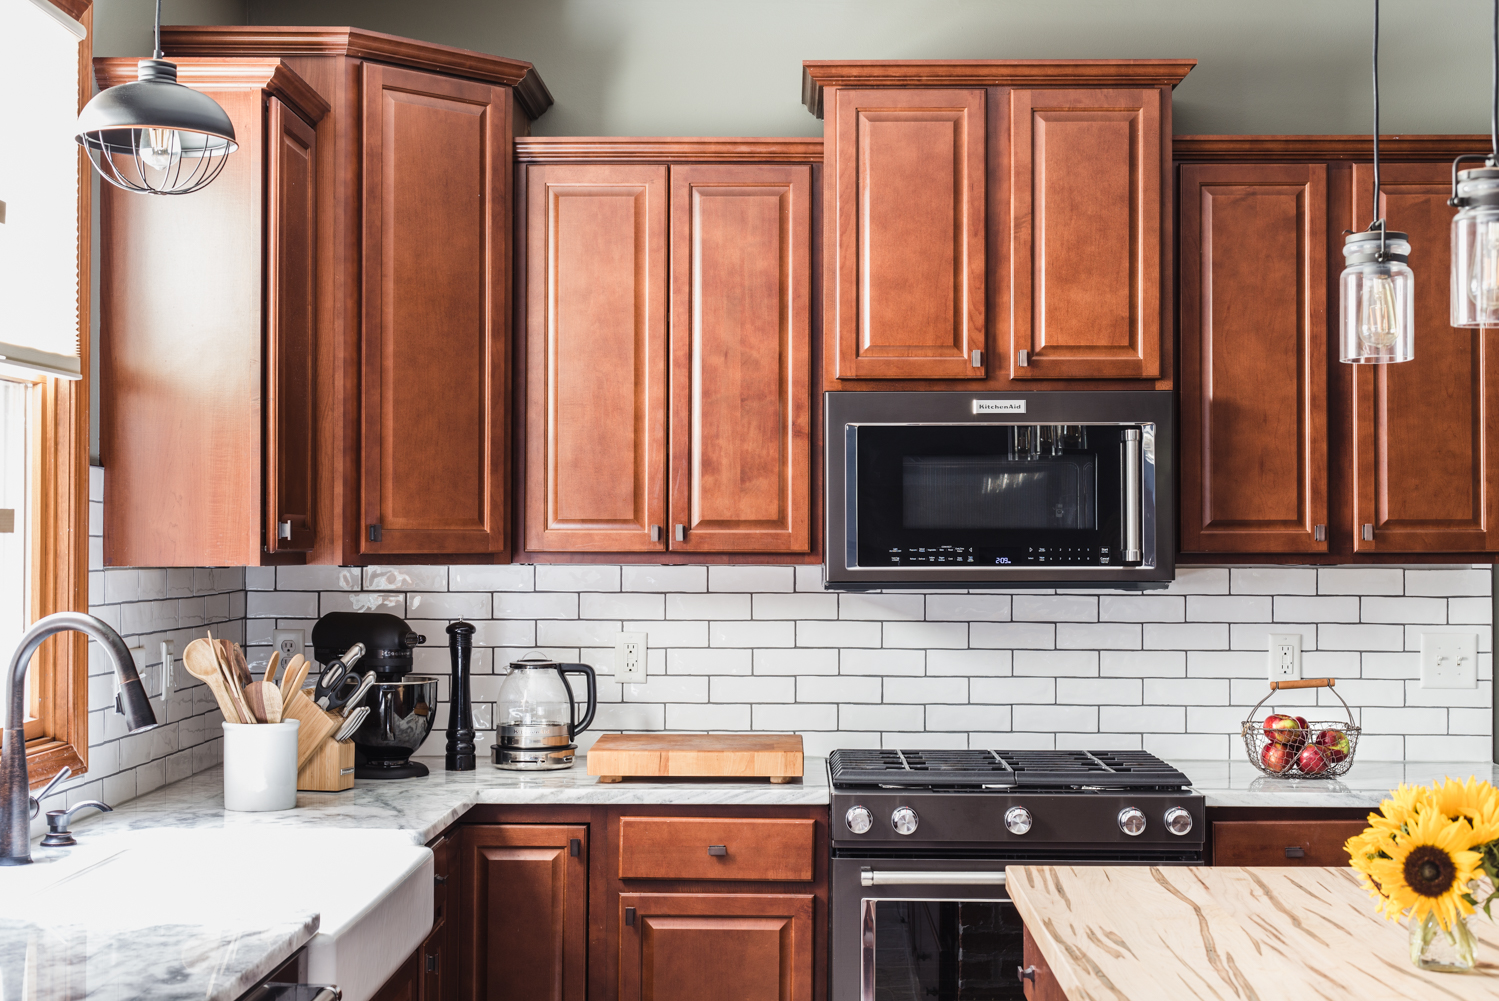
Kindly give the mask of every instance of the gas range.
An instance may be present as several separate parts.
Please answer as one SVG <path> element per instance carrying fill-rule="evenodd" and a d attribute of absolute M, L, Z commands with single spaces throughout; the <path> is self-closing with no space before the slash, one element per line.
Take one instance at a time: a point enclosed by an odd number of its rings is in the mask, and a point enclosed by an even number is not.
<path fill-rule="evenodd" d="M 1205 827 L 1203 796 L 1191 790 L 1189 777 L 1154 755 L 1141 751 L 884 750 L 834 750 L 827 761 L 834 805 L 832 831 L 835 849 L 869 845 L 883 848 L 925 846 L 1001 848 L 1085 851 L 1101 848 L 1202 851 Z"/>

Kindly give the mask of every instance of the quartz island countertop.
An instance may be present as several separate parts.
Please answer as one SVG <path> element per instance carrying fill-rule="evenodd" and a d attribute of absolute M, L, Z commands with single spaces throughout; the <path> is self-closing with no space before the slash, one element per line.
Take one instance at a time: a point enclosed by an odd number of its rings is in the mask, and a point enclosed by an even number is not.
<path fill-rule="evenodd" d="M 1499 766 L 1489 762 L 1396 762 L 1356 759 L 1346 775 L 1331 779 L 1281 778 L 1264 775 L 1242 756 L 1229 760 L 1200 760 L 1174 759 L 1170 762 L 1188 776 L 1194 789 L 1204 794 L 1206 807 L 1311 808 L 1355 808 L 1372 810 L 1400 784 L 1423 785 L 1449 777 L 1462 781 L 1472 776 L 1499 784 Z"/>

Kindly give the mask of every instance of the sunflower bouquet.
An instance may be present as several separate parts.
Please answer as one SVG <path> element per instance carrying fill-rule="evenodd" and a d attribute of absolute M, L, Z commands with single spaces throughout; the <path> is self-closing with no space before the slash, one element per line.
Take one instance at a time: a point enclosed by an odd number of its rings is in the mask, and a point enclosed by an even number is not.
<path fill-rule="evenodd" d="M 1421 968 L 1442 970 L 1465 970 L 1474 967 L 1474 942 L 1465 922 L 1481 905 L 1489 918 L 1499 884 L 1499 793 L 1490 783 L 1471 778 L 1462 783 L 1449 779 L 1431 786 L 1399 786 L 1368 819 L 1370 827 L 1345 843 L 1351 863 L 1387 918 L 1394 920 L 1409 914 L 1412 961 Z"/>

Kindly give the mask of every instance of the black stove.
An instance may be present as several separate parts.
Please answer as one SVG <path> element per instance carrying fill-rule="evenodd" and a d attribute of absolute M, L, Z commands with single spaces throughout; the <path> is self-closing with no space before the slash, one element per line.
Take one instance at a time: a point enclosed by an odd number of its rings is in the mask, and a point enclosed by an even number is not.
<path fill-rule="evenodd" d="M 1038 751 L 948 750 L 926 751 L 891 750 L 835 750 L 829 758 L 830 779 L 834 787 L 934 788 L 1101 789 L 1181 790 L 1191 784 L 1186 775 L 1153 755 L 1142 751 Z"/>

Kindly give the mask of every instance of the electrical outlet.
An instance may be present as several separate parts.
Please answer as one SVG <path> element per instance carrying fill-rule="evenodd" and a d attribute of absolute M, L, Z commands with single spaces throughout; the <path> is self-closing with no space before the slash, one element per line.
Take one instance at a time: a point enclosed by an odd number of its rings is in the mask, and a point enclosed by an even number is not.
<path fill-rule="evenodd" d="M 622 632 L 617 635 L 615 647 L 614 677 L 621 684 L 641 684 L 646 682 L 647 634 L 642 632 Z"/>
<path fill-rule="evenodd" d="M 1473 633 L 1442 633 L 1432 632 L 1421 635 L 1421 688 L 1473 688 L 1477 687 L 1477 635 Z"/>
<path fill-rule="evenodd" d="M 1268 677 L 1271 682 L 1301 679 L 1302 674 L 1301 665 L 1301 652 L 1302 635 L 1298 634 L 1270 634 L 1268 638 Z"/>
<path fill-rule="evenodd" d="M 304 654 L 305 644 L 305 634 L 303 629 L 278 629 L 273 631 L 273 646 L 281 654 L 281 663 L 286 664 L 296 655 Z"/>

